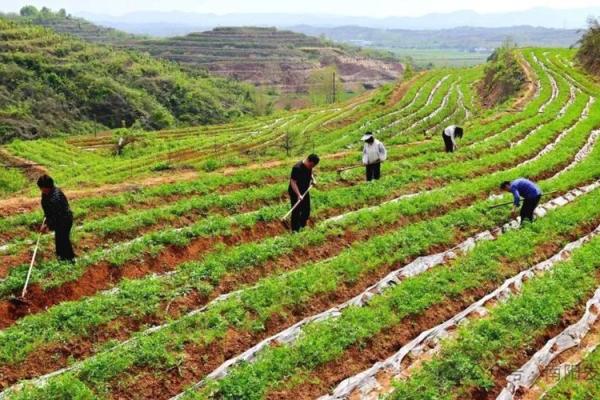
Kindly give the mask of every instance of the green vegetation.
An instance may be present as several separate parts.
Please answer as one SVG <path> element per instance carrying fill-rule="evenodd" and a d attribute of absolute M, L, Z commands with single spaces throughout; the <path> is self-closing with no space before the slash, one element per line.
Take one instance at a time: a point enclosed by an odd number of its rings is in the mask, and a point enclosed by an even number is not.
<path fill-rule="evenodd" d="M 23 21 L 49 28 L 54 31 L 60 34 L 72 34 L 83 39 L 100 44 L 106 44 L 128 39 L 134 38 L 135 36 L 110 28 L 107 28 L 93 24 L 82 18 L 75 17 L 67 13 L 65 9 L 61 9 L 55 12 L 46 7 L 39 9 L 33 6 L 26 6 L 21 9 L 19 14 L 4 14 L 4 17 L 18 21 Z"/>
<path fill-rule="evenodd" d="M 319 87 L 321 83 L 313 81 L 322 68 L 338 70 L 341 84 L 337 97 L 338 101 L 360 94 L 366 89 L 375 88 L 386 82 L 394 82 L 403 71 L 403 67 L 394 53 L 372 49 L 363 49 L 348 45 L 334 43 L 325 39 L 272 28 L 248 27 L 222 27 L 206 32 L 193 33 L 185 36 L 160 39 L 130 35 L 120 31 L 95 25 L 83 19 L 69 16 L 64 9 L 54 13 L 46 7 L 39 11 L 32 6 L 22 9 L 21 16 L 7 15 L 11 18 L 50 28 L 60 33 L 65 33 L 95 43 L 109 43 L 118 48 L 148 53 L 156 57 L 176 62 L 195 74 L 205 75 L 207 71 L 228 78 L 252 83 L 260 88 L 256 94 L 259 115 L 265 115 L 270 108 L 296 109 L 310 105 L 319 106 L 323 104 L 322 96 L 309 95 L 314 85 Z"/>
<path fill-rule="evenodd" d="M 155 60 L 146 55 L 91 44 L 22 22 L 15 22 L 0 17 L 0 126 L 0 140 L 5 141 L 16 138 L 33 138 L 58 133 L 82 133 L 137 124 L 145 129 L 160 129 L 179 125 L 202 124 L 226 121 L 253 112 L 252 89 L 233 82 L 196 73 L 185 72 L 175 65 Z"/>
<path fill-rule="evenodd" d="M 489 62 L 486 66 L 484 76 L 479 86 L 479 91 L 482 103 L 486 107 L 493 106 L 504 102 L 519 91 L 525 80 L 525 74 L 519 62 L 512 44 L 507 42 L 501 47 L 495 50 L 488 60 Z"/>
<path fill-rule="evenodd" d="M 584 34 L 582 38 L 579 42 L 580 46 L 577 53 L 577 59 L 582 66 L 591 74 L 600 75 L 600 23 L 594 19 L 590 19 L 589 24 L 589 29 Z"/>
<path fill-rule="evenodd" d="M 441 353 L 422 367 L 416 374 L 406 381 L 399 383 L 390 400 L 424 400 L 434 398 L 460 399 L 477 392 L 484 393 L 494 387 L 495 378 L 492 373 L 499 368 L 511 367 L 516 369 L 520 366 L 512 352 L 516 348 L 522 348 L 533 345 L 534 338 L 544 335 L 545 328 L 559 323 L 565 313 L 579 306 L 589 298 L 600 283 L 597 278 L 600 260 L 596 255 L 600 249 L 600 239 L 596 239 L 574 254 L 573 259 L 554 268 L 553 272 L 526 284 L 521 293 L 493 310 L 487 318 L 475 322 L 461 329 L 456 338 L 444 344 Z"/>
<path fill-rule="evenodd" d="M 497 107 L 481 109 L 476 88 L 485 68 L 439 69 L 413 74 L 408 81 L 331 105 L 242 119 L 223 124 L 147 132 L 138 125 L 108 133 L 12 142 L 2 150 L 46 167 L 70 197 L 77 222 L 73 232 L 79 257 L 74 265 L 53 261 L 51 235 L 43 235 L 41 256 L 31 276 L 32 294 L 27 309 L 15 309 L 8 300 L 21 289 L 35 227 L 42 218 L 36 202 L 15 211 L 11 203 L 28 191 L 5 194 L 0 210 L 12 210 L 0 217 L 0 236 L 4 242 L 0 287 L 0 387 L 8 389 L 5 399 L 79 398 L 83 399 L 138 398 L 168 399 L 183 392 L 186 398 L 213 399 L 295 398 L 308 393 L 317 398 L 345 379 L 398 351 L 398 347 L 445 320 L 518 273 L 555 254 L 564 245 L 591 232 L 600 222 L 600 188 L 586 186 L 600 180 L 599 111 L 593 104 L 600 90 L 591 78 L 569 66 L 574 50 L 510 49 L 513 59 L 528 64 L 538 91 L 523 102 L 514 95 Z M 501 380 L 487 370 L 517 365 L 514 352 L 539 348 L 544 329 L 556 329 L 567 313 L 576 312 L 598 283 L 597 238 L 569 255 L 573 260 L 557 264 L 555 273 L 533 278 L 513 300 L 496 306 L 487 317 L 465 327 L 425 369 L 416 368 L 411 379 L 400 385 L 395 396 L 469 399 L 473 390 L 483 393 Z M 297 234 L 288 233 L 277 220 L 289 209 L 286 193 L 290 165 L 313 150 L 323 156 L 313 194 L 312 226 Z M 489 208 L 509 198 L 490 198 L 500 182 L 521 176 L 537 181 L 552 201 L 534 223 L 509 230 L 509 208 Z M 365 184 L 362 167 L 339 175 L 336 169 L 360 162 L 360 136 L 372 129 L 390 150 L 381 181 Z M 445 154 L 439 136 L 443 127 L 453 123 L 464 125 L 466 134 L 455 153 Z M 227 376 L 210 376 L 220 365 L 274 335 L 275 339 L 244 362 L 231 364 Z M 65 368 L 43 382 L 11 386 Z M 115 143 L 120 137 L 130 142 L 115 156 Z M 298 324 L 300 331 L 292 335 L 285 329 Z M 470 379 L 458 380 L 456 370 Z"/>

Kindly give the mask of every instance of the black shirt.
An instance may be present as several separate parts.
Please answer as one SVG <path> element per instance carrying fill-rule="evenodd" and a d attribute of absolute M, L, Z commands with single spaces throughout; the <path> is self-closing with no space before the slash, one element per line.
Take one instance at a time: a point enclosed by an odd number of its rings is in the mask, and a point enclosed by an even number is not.
<path fill-rule="evenodd" d="M 42 194 L 41 204 L 46 218 L 46 224 L 50 230 L 55 230 L 59 226 L 66 225 L 67 221 L 72 221 L 73 216 L 69 206 L 68 200 L 64 194 L 59 188 L 55 187 L 49 194 Z"/>
<path fill-rule="evenodd" d="M 302 195 L 307 191 L 310 186 L 312 178 L 312 171 L 304 165 L 303 161 L 299 161 L 292 169 L 291 174 L 291 179 L 296 181 L 299 190 Z M 294 193 L 290 183 L 288 190 L 290 194 Z"/>

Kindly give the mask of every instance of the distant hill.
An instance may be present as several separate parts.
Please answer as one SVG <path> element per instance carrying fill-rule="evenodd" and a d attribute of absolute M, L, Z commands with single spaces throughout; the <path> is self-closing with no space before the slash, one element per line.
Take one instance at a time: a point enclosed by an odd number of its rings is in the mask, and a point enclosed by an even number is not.
<path fill-rule="evenodd" d="M 132 38 L 134 35 L 109 27 L 101 26 L 90 22 L 82 18 L 75 17 L 69 14 L 63 9 L 55 12 L 45 7 L 39 10 L 32 6 L 22 7 L 21 14 L 8 14 L 2 15 L 6 18 L 17 21 L 26 21 L 36 25 L 47 27 L 59 33 L 72 34 L 85 40 L 107 44 Z"/>
<path fill-rule="evenodd" d="M 295 32 L 278 30 L 274 28 L 238 27 L 223 28 L 166 39 L 128 41 L 127 45 L 147 52 L 155 56 L 179 62 L 186 65 L 201 66 L 213 73 L 262 85 L 276 86 L 287 92 L 303 91 L 312 72 L 324 67 L 335 67 L 346 87 L 360 86 L 371 88 L 397 79 L 403 70 L 402 65 L 388 54 L 363 52 L 355 48 L 341 45 Z"/>
<path fill-rule="evenodd" d="M 383 29 L 413 29 L 418 30 L 445 29 L 466 26 L 494 28 L 516 25 L 525 25 L 563 29 L 585 29 L 587 17 L 600 15 L 600 4 L 594 7 L 557 9 L 546 7 L 539 7 L 521 11 L 497 13 L 482 13 L 466 10 L 444 13 L 433 13 L 417 17 L 395 16 L 380 18 L 333 15 L 268 13 L 237 13 L 221 15 L 178 11 L 167 12 L 153 11 L 140 11 L 119 16 L 99 15 L 82 12 L 81 16 L 93 22 L 132 32 L 156 35 L 169 35 L 187 33 L 222 26 L 272 26 L 289 29 L 289 27 L 308 24 L 319 27 L 359 26 Z"/>
<path fill-rule="evenodd" d="M 54 12 L 46 9 L 40 12 L 32 11 L 31 15 L 12 17 L 18 19 L 25 19 L 34 24 L 43 26 L 96 43 L 109 43 L 119 48 L 146 52 L 153 56 L 177 62 L 189 67 L 198 67 L 211 73 L 241 81 L 278 88 L 283 92 L 307 92 L 308 83 L 312 73 L 326 67 L 336 69 L 345 88 L 350 91 L 377 87 L 384 83 L 396 80 L 403 71 L 403 65 L 390 53 L 371 51 L 363 51 L 356 47 L 338 44 L 300 33 L 272 28 L 246 27 L 219 28 L 209 31 L 168 38 L 151 38 L 129 34 L 114 29 L 95 25 L 86 20 L 69 15 L 64 11 Z"/>
<path fill-rule="evenodd" d="M 253 88 L 233 81 L 185 71 L 173 63 L 155 59 L 147 55 L 94 44 L 25 22 L 0 18 L 0 142 L 15 138 L 32 138 L 59 133 L 76 133 L 136 124 L 142 128 L 155 129 L 183 125 L 222 122 L 254 111 Z"/>
<path fill-rule="evenodd" d="M 323 35 L 329 39 L 356 45 L 387 49 L 402 48 L 425 49 L 454 49 L 466 51 L 491 51 L 500 46 L 508 37 L 519 46 L 528 47 L 568 47 L 574 45 L 581 38 L 582 32 L 578 30 L 557 29 L 527 26 L 516 26 L 496 28 L 466 27 L 461 27 L 449 29 L 431 30 L 379 29 L 351 26 L 347 26 L 331 28 L 319 28 L 311 26 L 303 25 L 290 28 L 293 30 L 311 35 Z"/>

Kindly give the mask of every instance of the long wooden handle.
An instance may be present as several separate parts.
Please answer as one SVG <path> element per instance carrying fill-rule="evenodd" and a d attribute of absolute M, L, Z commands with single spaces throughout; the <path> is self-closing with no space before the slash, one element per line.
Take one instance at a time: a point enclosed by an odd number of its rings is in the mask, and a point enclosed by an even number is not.
<path fill-rule="evenodd" d="M 43 226 L 45 225 L 46 218 L 45 217 L 40 228 L 40 230 L 36 243 L 31 261 L 26 279 L 22 292 L 21 297 L 25 297 L 27 290 L 28 284 L 30 280 L 32 269 L 35 262 L 36 256 L 38 251 L 39 245 L 41 239 Z"/>
<path fill-rule="evenodd" d="M 509 202 L 503 203 L 489 207 L 489 209 L 493 209 L 505 206 L 512 204 L 513 204 L 513 201 Z M 560 191 L 551 191 L 553 192 L 543 193 L 542 196 L 545 196 L 553 194 L 558 192 Z"/>
<path fill-rule="evenodd" d="M 290 214 L 295 210 L 304 199 L 304 198 L 308 192 L 312 189 L 313 186 L 312 183 L 302 196 L 303 197 L 296 202 L 296 203 L 289 212 L 285 214 L 281 219 L 282 221 L 287 219 Z"/>
<path fill-rule="evenodd" d="M 358 165 L 346 167 L 338 169 L 337 172 L 339 174 L 346 171 L 358 168 L 365 166 L 361 164 L 362 165 Z"/>

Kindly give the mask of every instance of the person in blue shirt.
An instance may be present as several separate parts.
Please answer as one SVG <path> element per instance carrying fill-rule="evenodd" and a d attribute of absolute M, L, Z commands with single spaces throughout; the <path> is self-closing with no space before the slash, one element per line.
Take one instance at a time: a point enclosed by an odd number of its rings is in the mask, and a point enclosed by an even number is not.
<path fill-rule="evenodd" d="M 520 212 L 521 222 L 522 224 L 526 219 L 533 223 L 534 212 L 540 201 L 543 193 L 541 189 L 533 182 L 524 178 L 520 178 L 511 182 L 505 181 L 501 183 L 500 188 L 502 190 L 512 193 L 514 197 L 514 204 L 512 212 L 513 216 L 516 215 L 517 208 L 520 206 L 521 198 L 523 198 L 523 205 Z"/>

